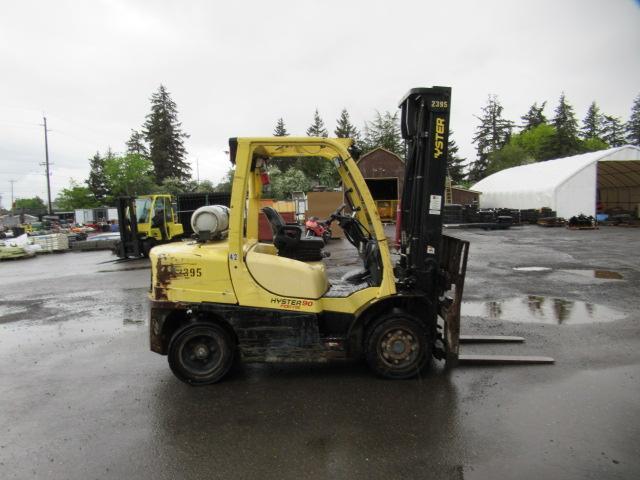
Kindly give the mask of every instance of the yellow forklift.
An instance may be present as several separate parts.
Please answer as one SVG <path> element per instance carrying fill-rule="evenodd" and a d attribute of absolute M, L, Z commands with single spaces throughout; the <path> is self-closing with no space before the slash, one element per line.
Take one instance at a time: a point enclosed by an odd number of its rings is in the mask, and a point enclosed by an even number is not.
<path fill-rule="evenodd" d="M 178 240 L 182 238 L 184 231 L 183 226 L 177 222 L 177 218 L 171 195 L 165 194 L 155 194 L 136 197 L 118 197 L 117 202 L 118 219 L 120 239 L 116 246 L 116 254 L 123 259 L 129 258 L 148 257 L 152 248 L 157 245 Z"/>
<path fill-rule="evenodd" d="M 179 379 L 193 385 L 211 384 L 223 378 L 238 357 L 247 362 L 319 362 L 364 358 L 373 371 L 386 378 L 401 379 L 413 377 L 430 364 L 433 357 L 446 360 L 450 367 L 462 359 L 458 354 L 460 309 L 469 243 L 442 234 L 442 212 L 445 182 L 451 89 L 446 87 L 412 89 L 401 101 L 403 136 L 407 144 L 406 167 L 402 205 L 401 246 L 395 263 L 373 198 L 351 155 L 349 139 L 301 137 L 231 138 L 230 155 L 235 167 L 230 208 L 204 207 L 194 213 L 191 223 L 198 238 L 192 241 L 158 246 L 151 251 L 152 279 L 150 297 L 150 346 L 152 351 L 168 356 L 170 368 Z M 273 243 L 260 243 L 258 233 L 260 203 L 268 165 L 288 158 L 321 157 L 334 163 L 343 183 L 345 204 L 338 206 L 330 218 L 339 224 L 361 261 L 361 268 L 338 277 L 324 264 L 323 239 L 305 236 L 302 225 L 286 223 L 276 210 L 268 208 L 261 209 L 271 224 Z"/>

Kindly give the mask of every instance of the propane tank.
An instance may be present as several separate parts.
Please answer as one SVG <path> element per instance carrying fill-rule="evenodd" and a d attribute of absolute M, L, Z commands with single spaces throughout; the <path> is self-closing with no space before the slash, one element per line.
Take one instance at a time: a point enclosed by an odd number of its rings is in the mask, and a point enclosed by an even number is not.
<path fill-rule="evenodd" d="M 194 232 L 199 235 L 204 234 L 209 238 L 214 238 L 219 236 L 228 229 L 229 223 L 229 210 L 226 206 L 220 205 L 210 205 L 198 208 L 192 215 L 191 220 L 191 225 Z"/>

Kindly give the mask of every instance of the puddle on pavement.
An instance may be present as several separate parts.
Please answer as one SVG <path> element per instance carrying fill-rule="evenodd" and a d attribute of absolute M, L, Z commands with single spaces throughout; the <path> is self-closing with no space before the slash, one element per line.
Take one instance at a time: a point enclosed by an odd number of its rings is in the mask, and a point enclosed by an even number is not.
<path fill-rule="evenodd" d="M 11 315 L 19 314 L 27 312 L 28 308 L 24 306 L 12 305 L 8 305 L 0 304 L 0 318 Z"/>
<path fill-rule="evenodd" d="M 144 270 L 149 269 L 152 267 L 149 265 L 145 265 L 141 266 L 134 266 L 122 268 L 97 270 L 97 273 L 101 273 L 120 272 L 125 271 Z"/>
<path fill-rule="evenodd" d="M 620 280 L 624 278 L 620 273 L 614 271 L 594 269 L 559 269 L 558 272 L 563 272 L 588 278 L 592 278 L 608 280 Z M 521 267 L 513 267 L 513 270 L 517 272 L 548 272 L 554 270 L 550 267 L 532 266 L 523 266 Z"/>
<path fill-rule="evenodd" d="M 548 267 L 530 266 L 526 267 L 514 267 L 513 269 L 514 271 L 525 272 L 538 272 L 551 271 L 552 269 Z"/>
<path fill-rule="evenodd" d="M 595 270 L 588 269 L 584 270 L 580 269 L 567 269 L 562 271 L 591 278 L 606 279 L 612 280 L 623 279 L 623 276 L 619 273 L 614 271 L 602 270 Z"/>
<path fill-rule="evenodd" d="M 471 301 L 462 303 L 461 311 L 462 315 L 471 316 L 487 317 L 491 319 L 528 323 L 537 323 L 565 325 L 610 322 L 624 318 L 625 314 L 609 307 L 591 303 L 564 299 L 530 295 L 525 297 L 491 301 Z"/>
<path fill-rule="evenodd" d="M 124 320 L 123 318 L 123 325 L 143 325 L 145 324 L 145 320 L 143 319 L 137 319 L 139 318 L 133 319 L 129 318 L 125 318 Z"/>

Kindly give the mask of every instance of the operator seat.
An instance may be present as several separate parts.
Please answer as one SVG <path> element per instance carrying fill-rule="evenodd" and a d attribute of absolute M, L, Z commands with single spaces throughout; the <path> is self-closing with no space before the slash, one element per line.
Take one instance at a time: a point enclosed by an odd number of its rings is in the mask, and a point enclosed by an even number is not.
<path fill-rule="evenodd" d="M 271 207 L 264 207 L 262 210 L 269 222 L 272 230 L 274 247 L 276 247 L 279 256 L 302 261 L 318 261 L 323 259 L 322 249 L 324 245 L 323 239 L 319 237 L 307 237 L 303 235 L 304 232 L 303 227 L 297 224 L 287 224 L 279 213 Z"/>

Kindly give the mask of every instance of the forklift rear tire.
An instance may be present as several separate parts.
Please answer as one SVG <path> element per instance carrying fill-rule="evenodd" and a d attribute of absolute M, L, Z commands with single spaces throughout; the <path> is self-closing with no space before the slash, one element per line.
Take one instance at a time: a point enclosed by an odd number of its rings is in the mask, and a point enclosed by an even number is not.
<path fill-rule="evenodd" d="M 431 353 L 431 346 L 425 329 L 417 318 L 404 313 L 394 313 L 383 316 L 371 326 L 365 339 L 366 359 L 369 366 L 376 374 L 389 379 L 408 379 L 416 376 L 430 363 Z"/>
<path fill-rule="evenodd" d="M 229 371 L 234 361 L 235 353 L 235 345 L 230 336 L 224 328 L 214 323 L 192 323 L 177 330 L 172 337 L 169 345 L 168 356 L 169 365 L 174 374 L 184 382 L 195 386 L 212 384 L 221 380 Z"/>

